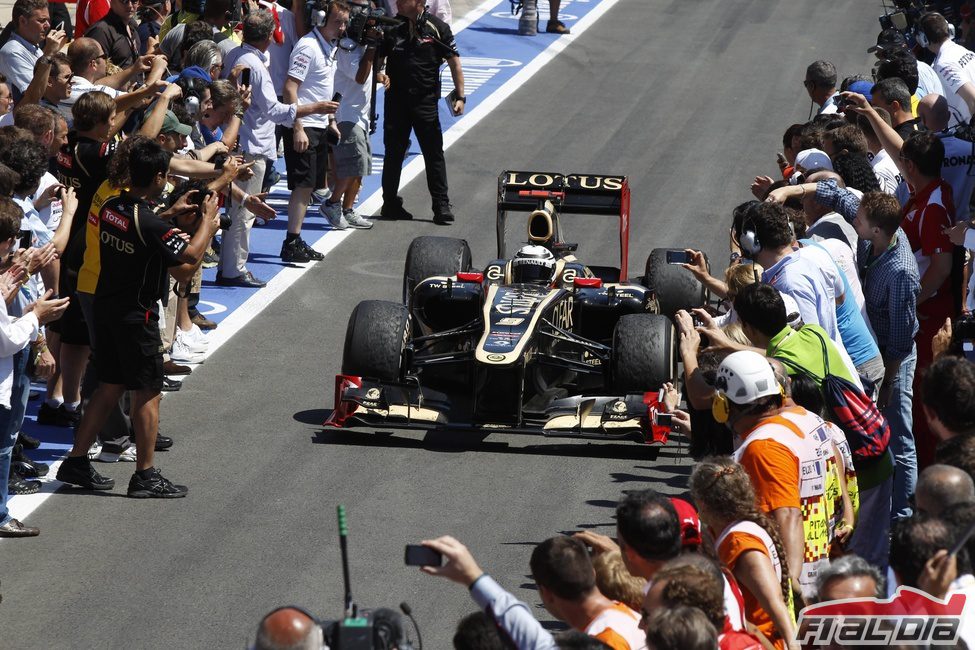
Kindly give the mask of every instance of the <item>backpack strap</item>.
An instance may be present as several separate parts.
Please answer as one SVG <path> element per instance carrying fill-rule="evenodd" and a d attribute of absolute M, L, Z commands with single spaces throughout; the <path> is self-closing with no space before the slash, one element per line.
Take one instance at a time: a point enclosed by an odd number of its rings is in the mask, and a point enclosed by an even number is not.
<path fill-rule="evenodd" d="M 828 375 L 832 374 L 829 369 L 828 354 L 828 348 L 825 340 L 821 334 L 814 329 L 809 329 L 820 341 L 822 348 L 823 357 L 824 375 Z"/>

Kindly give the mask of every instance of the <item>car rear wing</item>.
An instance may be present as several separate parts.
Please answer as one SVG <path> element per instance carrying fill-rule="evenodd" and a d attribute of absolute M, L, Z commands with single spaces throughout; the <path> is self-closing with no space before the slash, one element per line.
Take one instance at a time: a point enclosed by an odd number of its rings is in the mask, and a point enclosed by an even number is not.
<path fill-rule="evenodd" d="M 559 212 L 566 214 L 585 214 L 615 216 L 619 218 L 621 279 L 627 275 L 630 191 L 627 177 L 618 175 L 572 174 L 506 170 L 498 176 L 497 221 L 498 257 L 505 258 L 505 224 L 507 211 L 532 212 L 538 207 L 540 198 L 551 198 L 557 203 Z"/>

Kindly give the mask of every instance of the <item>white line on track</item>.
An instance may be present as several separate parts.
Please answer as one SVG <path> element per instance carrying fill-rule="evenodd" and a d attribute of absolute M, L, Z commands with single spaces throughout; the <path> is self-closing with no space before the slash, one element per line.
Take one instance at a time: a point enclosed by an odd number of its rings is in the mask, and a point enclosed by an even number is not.
<path fill-rule="evenodd" d="M 572 33 L 559 37 L 508 81 L 450 127 L 444 134 L 444 149 L 449 148 L 472 128 L 487 116 L 542 68 L 557 56 L 610 9 L 617 4 L 618 0 L 605 0 L 572 26 Z M 223 320 L 218 328 L 207 335 L 209 356 L 223 345 L 304 275 L 312 266 L 290 267 L 282 270 L 270 280 L 265 288 L 259 290 Z M 11 516 L 23 520 L 43 504 L 63 484 L 53 479 L 42 481 L 42 491 L 37 494 L 13 497 L 8 503 Z M 326 256 L 355 231 L 351 230 L 325 233 L 312 247 Z M 497 0 L 487 0 L 454 23 L 454 34 L 460 32 L 498 5 Z M 424 170 L 423 156 L 418 156 L 404 167 L 401 178 L 401 186 L 410 182 Z M 363 201 L 359 209 L 362 214 L 371 214 L 381 207 L 381 190 L 377 190 Z M 60 464 L 60 460 L 51 465 L 49 476 L 54 477 Z"/>

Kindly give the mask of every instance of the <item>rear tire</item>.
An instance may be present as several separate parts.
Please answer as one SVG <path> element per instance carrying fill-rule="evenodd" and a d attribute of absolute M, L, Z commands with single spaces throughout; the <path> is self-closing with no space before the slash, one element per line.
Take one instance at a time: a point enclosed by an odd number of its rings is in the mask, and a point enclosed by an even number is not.
<path fill-rule="evenodd" d="M 406 257 L 403 290 L 403 301 L 408 304 L 414 289 L 419 282 L 434 276 L 452 276 L 459 272 L 470 270 L 472 262 L 471 252 L 467 241 L 462 239 L 433 236 L 422 236 L 414 239 L 411 243 Z"/>
<path fill-rule="evenodd" d="M 668 317 L 657 314 L 629 314 L 621 317 L 614 329 L 610 368 L 613 388 L 619 391 L 631 393 L 658 390 L 665 382 L 672 381 L 677 372 L 674 325 Z"/>
<path fill-rule="evenodd" d="M 383 381 L 398 381 L 400 374 L 400 368 L 403 348 L 410 335 L 410 327 L 408 310 L 405 306 L 394 302 L 370 300 L 359 303 L 350 316 L 344 346 L 342 368 L 342 374 L 373 378 Z"/>
<path fill-rule="evenodd" d="M 645 270 L 645 284 L 655 295 L 660 307 L 660 313 L 672 318 L 679 309 L 687 310 L 704 306 L 707 300 L 707 290 L 694 276 L 691 272 L 675 264 L 667 264 L 666 259 L 667 251 L 683 251 L 684 249 L 670 248 L 672 249 L 658 248 L 652 250 L 647 260 Z"/>

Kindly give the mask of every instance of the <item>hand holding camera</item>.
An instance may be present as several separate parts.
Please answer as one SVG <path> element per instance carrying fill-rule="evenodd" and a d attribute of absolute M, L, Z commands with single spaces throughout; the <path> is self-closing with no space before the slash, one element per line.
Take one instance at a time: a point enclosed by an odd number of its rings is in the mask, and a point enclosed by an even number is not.
<path fill-rule="evenodd" d="M 426 540 L 422 542 L 423 546 L 440 553 L 446 561 L 442 566 L 422 566 L 421 571 L 430 575 L 441 576 L 468 587 L 474 583 L 484 572 L 477 564 L 470 552 L 464 545 L 454 538 L 449 536 L 443 536 L 434 540 Z"/>

